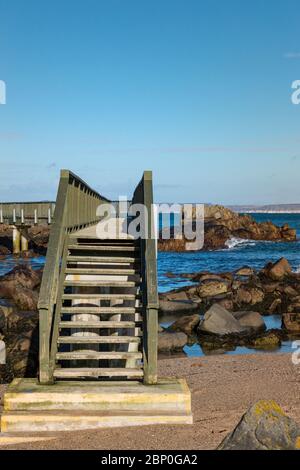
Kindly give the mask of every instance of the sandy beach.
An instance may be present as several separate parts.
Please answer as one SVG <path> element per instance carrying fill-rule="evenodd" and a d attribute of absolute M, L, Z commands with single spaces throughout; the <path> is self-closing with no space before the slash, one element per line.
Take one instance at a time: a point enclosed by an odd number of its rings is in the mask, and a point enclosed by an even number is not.
<path fill-rule="evenodd" d="M 25 443 L 6 446 L 1 446 L 1 449 L 53 449 L 133 450 L 172 450 L 215 449 L 218 445 L 237 423 L 242 415 L 252 403 L 260 399 L 275 399 L 289 416 L 300 422 L 300 366 L 293 366 L 290 354 L 269 353 L 252 355 L 216 356 L 192 358 L 173 357 L 159 360 L 159 376 L 171 376 L 185 377 L 190 387 L 192 394 L 194 421 L 193 426 L 154 426 L 139 428 L 121 428 L 56 434 L 53 439 L 48 441 Z M 1 397 L 6 386 L 1 386 Z"/>

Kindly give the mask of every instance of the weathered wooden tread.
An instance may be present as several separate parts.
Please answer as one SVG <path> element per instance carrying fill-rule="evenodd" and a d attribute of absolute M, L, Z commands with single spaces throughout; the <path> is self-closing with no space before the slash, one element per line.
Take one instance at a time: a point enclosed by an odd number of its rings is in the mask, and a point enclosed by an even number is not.
<path fill-rule="evenodd" d="M 139 251 L 139 248 L 134 246 L 130 246 L 124 245 L 125 246 L 101 245 L 92 245 L 76 244 L 67 245 L 69 250 L 91 251 L 105 251 L 105 252 L 109 251 L 118 252 L 116 251 L 123 252 L 135 252 Z"/>
<path fill-rule="evenodd" d="M 81 307 L 75 305 L 71 307 L 61 307 L 61 314 L 70 314 L 74 315 L 79 314 L 134 314 L 139 313 L 142 307 L 100 307 L 96 306 L 88 307 Z"/>
<path fill-rule="evenodd" d="M 143 377 L 143 370 L 138 368 L 59 368 L 54 370 L 54 378 L 68 378 L 91 377 L 97 378 L 100 377 Z"/>
<path fill-rule="evenodd" d="M 67 273 L 65 274 L 88 274 L 95 275 L 93 274 L 108 275 L 135 275 L 139 274 L 138 270 L 132 269 L 121 269 L 115 268 L 117 269 L 107 268 L 81 268 L 80 265 L 76 267 L 78 268 L 66 268 L 65 272 Z"/>
<path fill-rule="evenodd" d="M 99 287 L 124 287 L 124 288 L 137 286 L 140 283 L 137 281 L 117 281 L 100 279 L 98 280 L 65 280 L 64 285 L 65 286 L 72 286 Z"/>
<path fill-rule="evenodd" d="M 95 294 L 75 293 L 73 294 L 63 294 L 62 299 L 65 300 L 74 300 L 78 299 L 89 300 L 98 300 L 134 300 L 140 298 L 140 294 L 122 294 L 124 293 L 118 294 Z"/>
<path fill-rule="evenodd" d="M 137 336 L 103 336 L 95 337 L 81 336 L 83 337 L 75 336 L 62 336 L 58 337 L 58 344 L 116 344 L 139 343 L 141 342 L 141 338 Z"/>
<path fill-rule="evenodd" d="M 85 321 L 63 321 L 59 323 L 59 328 L 74 328 L 80 329 L 84 328 L 91 329 L 111 328 L 118 329 L 129 328 L 133 328 L 137 327 L 137 322 L 129 321 L 101 321 L 97 322 Z"/>
<path fill-rule="evenodd" d="M 139 258 L 132 257 L 128 257 L 100 256 L 102 257 L 96 256 L 87 256 L 81 255 L 83 256 L 77 255 L 78 256 L 70 255 L 68 256 L 67 257 L 67 262 L 76 262 L 91 263 L 89 262 L 98 263 L 104 263 L 102 264 L 109 263 L 121 264 L 124 263 L 136 263 L 141 262 Z"/>
<path fill-rule="evenodd" d="M 112 351 L 103 352 L 89 351 L 74 351 L 72 352 L 59 352 L 55 355 L 57 360 L 116 360 L 137 359 L 142 359 L 142 352 L 126 352 L 118 351 L 120 352 Z"/>

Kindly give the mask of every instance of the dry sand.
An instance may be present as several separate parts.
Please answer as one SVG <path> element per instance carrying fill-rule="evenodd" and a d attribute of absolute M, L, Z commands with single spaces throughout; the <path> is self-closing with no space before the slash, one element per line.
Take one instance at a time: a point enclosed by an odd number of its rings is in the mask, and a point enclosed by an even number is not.
<path fill-rule="evenodd" d="M 26 443 L 0 447 L 2 449 L 82 449 L 105 450 L 124 449 L 160 450 L 177 449 L 182 450 L 205 449 L 215 449 L 218 445 L 237 423 L 242 415 L 252 403 L 260 399 L 274 399 L 280 404 L 288 415 L 300 422 L 300 366 L 293 366 L 291 359 L 291 354 L 281 354 L 275 353 L 237 356 L 216 356 L 196 358 L 173 358 L 159 360 L 159 370 L 160 376 L 186 377 L 192 393 L 194 420 L 194 426 L 155 426 L 139 428 L 124 428 L 66 433 L 61 433 L 51 441 Z M 1 392 L 6 388 L 2 385 Z"/>

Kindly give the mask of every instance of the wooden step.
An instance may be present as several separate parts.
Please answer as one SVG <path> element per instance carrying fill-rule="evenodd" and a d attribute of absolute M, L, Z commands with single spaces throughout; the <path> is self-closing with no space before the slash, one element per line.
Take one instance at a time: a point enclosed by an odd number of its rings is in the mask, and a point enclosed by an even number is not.
<path fill-rule="evenodd" d="M 62 299 L 65 300 L 77 300 L 75 299 L 84 300 L 133 300 L 141 298 L 140 294 L 122 294 L 124 293 L 116 294 L 95 294 L 75 293 L 73 294 L 63 294 Z"/>
<path fill-rule="evenodd" d="M 77 262 L 90 263 L 90 262 L 103 264 L 110 263 L 120 264 L 125 263 L 136 263 L 140 262 L 140 258 L 130 257 L 117 257 L 109 256 L 105 257 L 89 256 L 82 256 L 78 255 L 76 256 L 70 255 L 66 258 L 68 262 Z"/>
<path fill-rule="evenodd" d="M 143 377 L 143 370 L 138 368 L 59 368 L 54 370 L 54 377 L 57 378 L 70 378 L 68 379 L 83 377 L 92 377 L 96 378 L 101 377 L 130 377 L 134 378 Z"/>
<path fill-rule="evenodd" d="M 59 352 L 55 355 L 57 360 L 120 360 L 135 359 L 137 360 L 142 359 L 142 352 L 125 352 L 119 351 L 121 352 L 110 351 L 106 352 L 86 351 L 74 351 L 72 352 Z"/>
<path fill-rule="evenodd" d="M 104 280 L 98 279 L 100 280 L 67 280 L 64 282 L 64 286 L 68 286 L 95 287 L 117 287 L 122 288 L 135 287 L 140 284 L 138 283 L 140 282 L 128 281 L 118 281 Z"/>
<path fill-rule="evenodd" d="M 91 337 L 83 336 L 85 337 L 73 336 L 62 336 L 58 338 L 58 343 L 61 344 L 116 344 L 139 343 L 141 342 L 141 338 L 137 336 L 107 336 Z"/>
<path fill-rule="evenodd" d="M 61 307 L 61 314 L 70 314 L 74 315 L 79 314 L 137 314 L 142 309 L 138 307 L 100 307 L 96 306 L 90 307 L 81 307 L 75 305 L 71 307 Z"/>
<path fill-rule="evenodd" d="M 83 268 L 79 266 L 76 267 L 78 268 L 66 268 L 65 272 L 68 274 L 83 274 L 98 275 L 96 274 L 103 275 L 135 275 L 139 274 L 138 270 L 132 269 L 112 269 L 90 268 Z"/>
<path fill-rule="evenodd" d="M 70 250 L 91 251 L 98 251 L 129 252 L 135 252 L 139 251 L 139 247 L 129 246 L 120 246 L 104 245 L 106 246 L 100 245 L 93 245 L 75 244 L 71 244 L 73 245 L 68 245 L 68 249 Z"/>
<path fill-rule="evenodd" d="M 127 321 L 101 321 L 97 322 L 83 321 L 63 321 L 59 323 L 59 328 L 64 328 L 85 329 L 95 329 L 108 328 L 117 329 L 132 328 L 136 328 L 139 322 Z"/>

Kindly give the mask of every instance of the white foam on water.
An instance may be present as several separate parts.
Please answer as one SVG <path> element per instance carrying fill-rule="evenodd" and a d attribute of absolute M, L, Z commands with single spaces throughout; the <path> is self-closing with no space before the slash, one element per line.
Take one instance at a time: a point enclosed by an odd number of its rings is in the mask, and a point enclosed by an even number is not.
<path fill-rule="evenodd" d="M 234 237 L 226 241 L 225 245 L 226 245 L 228 249 L 233 249 L 237 247 L 244 246 L 255 246 L 257 242 L 249 239 L 243 239 L 236 237 Z"/>

